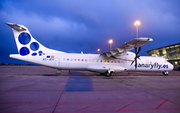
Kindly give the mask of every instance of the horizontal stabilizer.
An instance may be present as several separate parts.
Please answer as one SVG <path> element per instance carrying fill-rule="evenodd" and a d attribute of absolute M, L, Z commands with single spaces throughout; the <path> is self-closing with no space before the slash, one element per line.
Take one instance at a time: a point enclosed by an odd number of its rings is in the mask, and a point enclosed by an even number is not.
<path fill-rule="evenodd" d="M 6 23 L 6 24 L 15 30 L 20 31 L 25 31 L 27 29 L 24 27 L 16 24 L 10 23 Z"/>

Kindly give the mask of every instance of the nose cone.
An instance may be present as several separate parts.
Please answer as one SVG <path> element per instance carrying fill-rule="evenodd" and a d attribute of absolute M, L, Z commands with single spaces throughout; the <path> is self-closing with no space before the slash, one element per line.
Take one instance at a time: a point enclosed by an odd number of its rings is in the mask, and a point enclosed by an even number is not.
<path fill-rule="evenodd" d="M 170 71 L 174 69 L 174 67 L 170 62 L 169 64 L 169 69 Z"/>

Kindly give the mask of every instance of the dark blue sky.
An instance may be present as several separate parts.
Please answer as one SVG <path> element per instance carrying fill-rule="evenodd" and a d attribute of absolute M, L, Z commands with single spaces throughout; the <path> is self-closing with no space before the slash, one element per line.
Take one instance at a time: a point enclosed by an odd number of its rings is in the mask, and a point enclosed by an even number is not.
<path fill-rule="evenodd" d="M 46 47 L 66 52 L 76 53 L 80 53 L 82 51 L 85 53 L 97 53 L 97 49 L 100 48 L 101 49 L 101 53 L 109 50 L 108 39 L 114 39 L 113 48 L 120 45 L 135 38 L 136 38 L 136 28 L 133 23 L 138 20 L 142 23 L 139 27 L 139 37 L 148 37 L 153 38 L 154 41 L 143 46 L 140 55 L 147 55 L 145 51 L 151 49 L 180 42 L 180 0 L 52 0 L 0 0 L 0 62 L 8 63 L 10 62 L 17 63 L 20 61 L 9 58 L 9 54 L 14 54 L 18 53 L 15 42 L 13 34 L 11 28 L 4 23 L 9 22 L 23 25 L 27 27 L 31 33 L 33 37 Z"/>

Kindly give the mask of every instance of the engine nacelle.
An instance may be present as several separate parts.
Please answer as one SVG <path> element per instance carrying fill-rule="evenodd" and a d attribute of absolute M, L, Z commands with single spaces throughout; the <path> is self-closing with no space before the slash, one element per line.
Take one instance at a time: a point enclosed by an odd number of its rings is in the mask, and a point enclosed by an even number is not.
<path fill-rule="evenodd" d="M 126 60 L 133 61 L 135 57 L 135 53 L 131 52 L 124 52 L 126 53 L 119 54 L 114 56 L 114 57 L 119 59 Z"/>

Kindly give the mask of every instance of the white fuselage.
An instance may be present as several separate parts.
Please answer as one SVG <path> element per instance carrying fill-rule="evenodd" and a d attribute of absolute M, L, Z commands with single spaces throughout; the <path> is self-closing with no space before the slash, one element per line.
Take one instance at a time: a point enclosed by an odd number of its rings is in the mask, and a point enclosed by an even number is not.
<path fill-rule="evenodd" d="M 158 57 L 143 56 L 138 59 L 137 62 L 137 69 L 135 70 L 134 63 L 132 66 L 131 63 L 133 61 L 127 60 L 117 59 L 113 58 L 109 58 L 105 56 L 101 56 L 100 54 L 83 54 L 63 53 L 45 53 L 44 55 L 40 56 L 32 56 L 30 55 L 25 57 L 17 54 L 15 55 L 10 55 L 10 57 L 38 64 L 54 68 L 64 70 L 84 70 L 97 72 L 101 73 L 105 73 L 108 69 L 113 69 L 115 73 L 126 71 L 158 71 L 164 72 L 165 71 L 171 70 L 173 69 L 173 65 L 166 61 L 164 58 Z M 132 56 L 132 60 L 134 57 L 135 56 Z"/>

